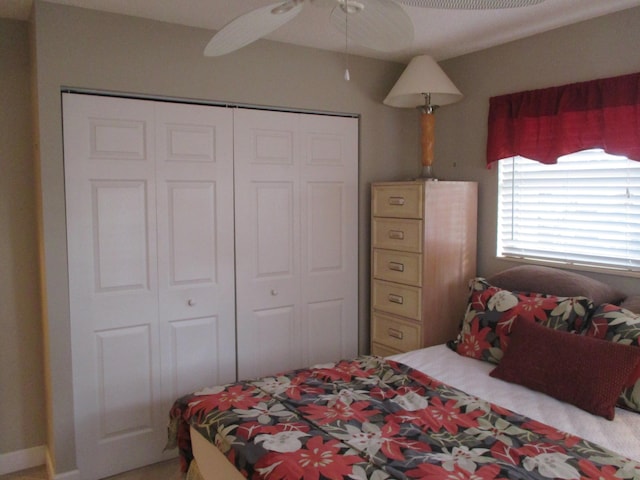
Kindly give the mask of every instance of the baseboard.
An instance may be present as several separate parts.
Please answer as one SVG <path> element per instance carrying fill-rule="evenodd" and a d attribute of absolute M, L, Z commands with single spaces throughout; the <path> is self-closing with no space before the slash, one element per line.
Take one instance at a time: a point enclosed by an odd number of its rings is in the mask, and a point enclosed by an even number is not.
<path fill-rule="evenodd" d="M 45 464 L 46 446 L 38 446 L 30 448 L 3 454 L 0 454 L 0 475 L 3 475 L 43 465 Z"/>
<path fill-rule="evenodd" d="M 54 480 L 80 480 L 80 474 L 78 470 L 74 470 L 62 473 L 56 474 L 50 454 L 48 448 L 45 453 L 48 478 Z"/>
<path fill-rule="evenodd" d="M 72 471 L 66 472 L 59 474 L 54 475 L 56 476 L 49 476 L 54 480 L 80 480 L 80 474 L 78 470 L 74 470 Z"/>

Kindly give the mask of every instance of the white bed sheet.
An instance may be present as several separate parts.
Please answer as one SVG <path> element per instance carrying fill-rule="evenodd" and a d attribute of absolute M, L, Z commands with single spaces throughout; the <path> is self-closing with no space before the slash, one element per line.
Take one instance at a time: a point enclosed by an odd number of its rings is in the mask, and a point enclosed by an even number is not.
<path fill-rule="evenodd" d="M 527 388 L 490 377 L 489 372 L 496 366 L 489 363 L 461 356 L 451 350 L 445 344 L 388 357 L 419 370 L 447 384 L 465 392 L 541 422 L 605 447 L 633 460 L 640 461 L 640 413 L 617 408 L 614 421 L 593 415 L 578 408 Z"/>

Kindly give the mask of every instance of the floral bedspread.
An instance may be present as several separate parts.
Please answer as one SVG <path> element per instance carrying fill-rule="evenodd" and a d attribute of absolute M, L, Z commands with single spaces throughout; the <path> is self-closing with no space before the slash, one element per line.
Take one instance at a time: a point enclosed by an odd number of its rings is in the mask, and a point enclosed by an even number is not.
<path fill-rule="evenodd" d="M 185 470 L 192 458 L 189 435 L 190 425 L 215 444 L 246 477 L 253 479 L 349 479 L 354 480 L 415 479 L 525 479 L 559 478 L 564 479 L 640 479 L 640 463 L 622 457 L 599 446 L 466 394 L 407 366 L 377 357 L 367 357 L 288 372 L 281 375 L 206 389 L 178 399 L 171 410 L 168 448 L 179 447 Z"/>

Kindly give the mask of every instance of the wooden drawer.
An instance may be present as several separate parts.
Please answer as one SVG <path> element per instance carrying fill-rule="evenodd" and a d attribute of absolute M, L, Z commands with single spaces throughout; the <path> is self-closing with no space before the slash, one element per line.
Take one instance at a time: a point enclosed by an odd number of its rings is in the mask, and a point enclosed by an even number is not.
<path fill-rule="evenodd" d="M 421 254 L 415 253 L 409 253 L 390 250 L 373 249 L 372 265 L 373 275 L 376 278 L 389 281 L 417 286 L 421 286 L 422 282 L 422 258 Z"/>
<path fill-rule="evenodd" d="M 371 346 L 371 355 L 375 355 L 383 357 L 386 357 L 404 352 L 396 350 L 380 344 L 374 343 Z"/>
<path fill-rule="evenodd" d="M 372 316 L 372 327 L 371 336 L 372 344 L 379 344 L 397 351 L 403 352 L 418 349 L 421 345 L 421 329 L 420 325 L 374 312 Z"/>
<path fill-rule="evenodd" d="M 371 294 L 372 300 L 372 305 L 374 309 L 418 320 L 420 319 L 421 309 L 421 288 L 388 282 L 380 280 L 374 279 L 372 283 L 372 290 Z"/>
<path fill-rule="evenodd" d="M 372 242 L 374 248 L 379 248 L 412 252 L 421 253 L 422 249 L 422 241 L 423 235 L 422 230 L 423 220 L 416 220 L 381 218 L 374 217 L 372 221 Z"/>
<path fill-rule="evenodd" d="M 373 185 L 372 190 L 372 216 L 404 218 L 422 218 L 423 208 L 423 184 L 406 184 L 404 185 Z"/>

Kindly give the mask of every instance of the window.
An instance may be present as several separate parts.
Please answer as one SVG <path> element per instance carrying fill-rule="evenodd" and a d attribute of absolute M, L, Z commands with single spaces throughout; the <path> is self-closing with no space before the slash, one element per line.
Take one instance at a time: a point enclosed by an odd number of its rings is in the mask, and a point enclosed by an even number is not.
<path fill-rule="evenodd" d="M 518 157 L 499 161 L 498 224 L 498 256 L 556 262 L 578 266 L 588 266 L 640 272 L 640 162 L 607 154 L 600 150 L 587 150 L 558 158 L 558 163 L 549 165 Z"/>

